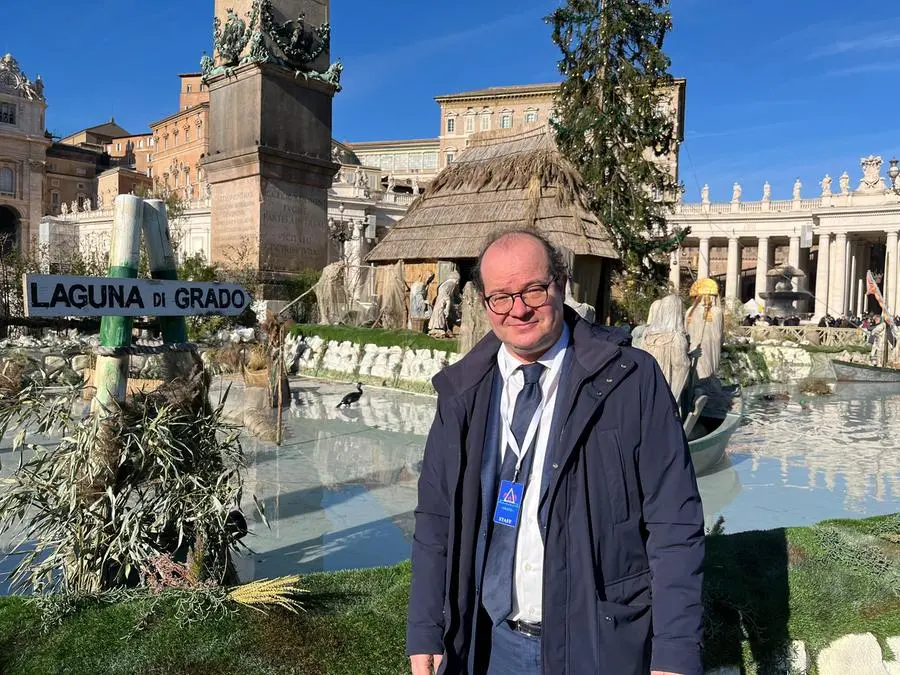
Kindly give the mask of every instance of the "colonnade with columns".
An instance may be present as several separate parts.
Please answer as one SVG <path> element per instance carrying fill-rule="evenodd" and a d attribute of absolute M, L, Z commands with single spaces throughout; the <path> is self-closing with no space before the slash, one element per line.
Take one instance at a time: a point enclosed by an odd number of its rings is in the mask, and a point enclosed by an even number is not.
<path fill-rule="evenodd" d="M 761 308 L 766 304 L 760 293 L 773 290 L 776 279 L 767 275 L 776 265 L 776 249 L 778 249 L 777 263 L 790 265 L 807 275 L 793 278 L 793 290 L 812 292 L 815 302 L 797 301 L 797 313 L 810 313 L 819 318 L 827 314 L 836 317 L 866 314 L 870 306 L 866 296 L 866 272 L 872 270 L 882 290 L 888 308 L 895 313 L 900 312 L 900 228 L 886 232 L 834 231 L 817 233 L 812 248 L 803 248 L 801 235 L 763 234 L 751 237 L 746 235 L 687 237 L 682 250 L 672 252 L 670 260 L 670 282 L 678 289 L 687 280 L 712 276 L 724 281 L 723 296 L 728 306 L 736 306 L 752 298 Z M 720 256 L 714 267 L 710 251 L 714 248 L 728 250 L 724 266 Z M 749 268 L 743 252 L 748 247 L 756 250 L 753 267 Z M 754 279 L 752 293 L 742 292 L 742 277 Z M 683 269 L 685 259 L 693 260 L 695 254 L 696 262 L 690 271 Z"/>
<path fill-rule="evenodd" d="M 776 281 L 767 275 L 774 266 L 776 248 L 786 246 L 787 250 L 781 261 L 809 274 L 809 249 L 801 249 L 801 236 L 761 236 L 753 237 L 733 235 L 725 237 L 703 236 L 698 238 L 688 237 L 683 246 L 697 251 L 697 268 L 691 270 L 686 276 L 700 278 L 712 276 L 722 278 L 721 270 L 714 270 L 712 265 L 711 248 L 727 248 L 727 254 L 724 272 L 724 298 L 730 306 L 740 304 L 746 299 L 741 294 L 742 278 L 752 272 L 755 278 L 754 297 L 757 305 L 765 305 L 760 293 L 773 289 Z M 670 281 L 674 288 L 680 288 L 684 271 L 682 267 L 682 250 L 671 253 L 670 264 Z M 744 260 L 744 250 L 747 246 L 756 250 L 754 270 L 747 270 Z M 800 277 L 793 279 L 794 290 L 809 290 L 809 278 Z M 797 311 L 804 311 L 804 307 L 799 306 Z"/>
<path fill-rule="evenodd" d="M 837 232 L 822 232 L 817 236 L 818 260 L 816 275 L 816 300 L 815 313 L 817 317 L 827 314 L 834 316 L 864 314 L 869 306 L 867 301 L 866 274 L 870 269 L 875 274 L 888 309 L 896 314 L 898 310 L 900 275 L 900 250 L 898 246 L 898 230 L 891 230 L 886 232 L 855 233 Z"/>

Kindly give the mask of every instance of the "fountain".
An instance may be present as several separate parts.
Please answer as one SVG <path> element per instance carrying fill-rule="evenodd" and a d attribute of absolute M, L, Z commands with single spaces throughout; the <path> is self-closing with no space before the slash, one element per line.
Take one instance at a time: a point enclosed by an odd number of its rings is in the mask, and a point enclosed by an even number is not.
<path fill-rule="evenodd" d="M 814 302 L 815 298 L 808 290 L 793 290 L 793 278 L 801 278 L 807 276 L 804 272 L 790 265 L 786 264 L 772 269 L 767 273 L 767 277 L 777 278 L 774 291 L 762 292 L 758 295 L 766 301 L 765 313 L 770 316 L 781 318 L 792 316 L 800 313 L 794 305 L 795 301 L 809 300 Z"/>

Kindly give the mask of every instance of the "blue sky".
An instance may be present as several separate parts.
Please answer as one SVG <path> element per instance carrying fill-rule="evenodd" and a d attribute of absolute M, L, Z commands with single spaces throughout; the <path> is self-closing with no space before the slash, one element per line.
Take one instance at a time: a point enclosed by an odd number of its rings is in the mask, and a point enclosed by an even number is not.
<path fill-rule="evenodd" d="M 698 201 L 701 184 L 709 182 L 713 200 L 728 201 L 734 180 L 742 183 L 744 199 L 758 199 L 765 179 L 773 185 L 773 198 L 789 198 L 795 177 L 802 179 L 804 196 L 818 195 L 818 182 L 827 171 L 835 178 L 847 169 L 856 185 L 861 174 L 857 164 L 862 155 L 879 154 L 887 160 L 900 151 L 900 5 L 881 1 L 830 2 L 802 0 L 673 0 L 674 28 L 665 46 L 673 61 L 672 75 L 687 78 L 686 140 L 681 153 L 681 175 L 689 201 Z M 334 137 L 352 141 L 434 137 L 439 133 L 435 95 L 495 85 L 556 81 L 558 53 L 542 20 L 557 4 L 557 0 L 457 0 L 451 2 L 332 0 L 333 57 L 343 59 L 345 90 L 335 98 Z M 210 47 L 213 0 L 43 0 L 36 2 L 5 1 L 0 50 L 13 52 L 28 75 L 42 74 L 49 102 L 47 125 L 53 133 L 65 134 L 115 117 L 123 127 L 135 133 L 146 130 L 148 123 L 173 113 L 177 106 L 177 74 L 197 70 L 201 53 Z"/>

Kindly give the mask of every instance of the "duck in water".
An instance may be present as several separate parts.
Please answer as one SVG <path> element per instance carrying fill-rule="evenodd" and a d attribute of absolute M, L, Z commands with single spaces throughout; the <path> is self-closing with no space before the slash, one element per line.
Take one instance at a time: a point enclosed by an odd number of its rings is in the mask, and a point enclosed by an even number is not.
<path fill-rule="evenodd" d="M 362 395 L 362 386 L 361 382 L 357 382 L 357 391 L 351 392 L 345 395 L 337 406 L 338 409 L 345 406 L 349 407 L 350 405 L 359 401 Z"/>

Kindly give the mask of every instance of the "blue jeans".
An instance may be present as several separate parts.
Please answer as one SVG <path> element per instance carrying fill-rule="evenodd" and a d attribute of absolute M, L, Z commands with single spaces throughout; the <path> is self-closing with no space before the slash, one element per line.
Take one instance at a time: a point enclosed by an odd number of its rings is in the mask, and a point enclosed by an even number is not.
<path fill-rule="evenodd" d="M 498 626 L 493 627 L 490 657 L 487 675 L 540 675 L 541 669 L 541 638 L 527 636 L 511 629 L 505 621 Z"/>

